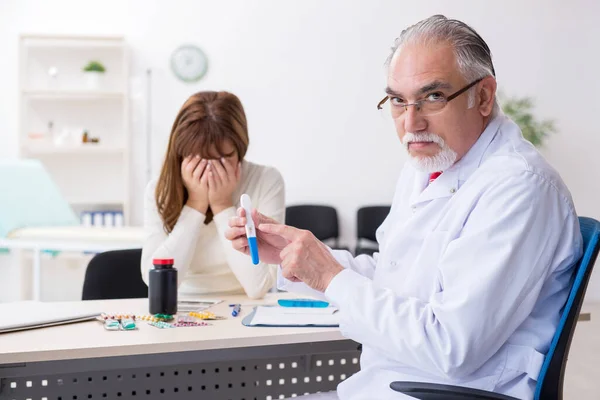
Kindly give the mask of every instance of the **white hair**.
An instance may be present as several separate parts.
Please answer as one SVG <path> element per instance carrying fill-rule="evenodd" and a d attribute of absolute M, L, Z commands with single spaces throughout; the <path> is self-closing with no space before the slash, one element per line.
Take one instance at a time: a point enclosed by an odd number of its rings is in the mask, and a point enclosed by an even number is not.
<path fill-rule="evenodd" d="M 391 52 L 386 61 L 386 67 L 389 65 L 395 53 L 405 44 L 418 42 L 428 44 L 447 42 L 453 47 L 459 70 L 468 83 L 489 76 L 495 76 L 491 52 L 486 43 L 476 31 L 466 24 L 457 20 L 449 19 L 442 15 L 434 15 L 411 26 L 402 31 L 399 37 L 395 39 Z M 468 108 L 473 107 L 475 102 L 475 88 L 469 90 Z M 495 98 L 492 115 L 496 114 L 499 109 L 497 98 Z"/>

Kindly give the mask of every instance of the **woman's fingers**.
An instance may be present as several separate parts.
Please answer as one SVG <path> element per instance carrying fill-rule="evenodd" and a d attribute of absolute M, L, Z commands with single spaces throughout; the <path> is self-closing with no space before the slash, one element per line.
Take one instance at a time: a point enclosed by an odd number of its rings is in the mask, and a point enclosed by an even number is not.
<path fill-rule="evenodd" d="M 197 165 L 194 170 L 192 176 L 195 182 L 200 180 L 200 178 L 205 170 L 206 166 L 206 160 L 204 159 L 202 159 Z"/>
<path fill-rule="evenodd" d="M 222 165 L 220 160 L 210 160 L 211 170 L 216 177 L 216 178 L 219 182 L 217 183 L 224 183 L 228 181 L 228 178 L 227 173 L 223 165 Z"/>

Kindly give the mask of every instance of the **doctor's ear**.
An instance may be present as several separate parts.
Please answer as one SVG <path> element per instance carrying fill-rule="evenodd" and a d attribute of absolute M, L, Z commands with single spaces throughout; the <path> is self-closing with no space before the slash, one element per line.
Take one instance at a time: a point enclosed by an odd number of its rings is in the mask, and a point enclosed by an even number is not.
<path fill-rule="evenodd" d="M 492 113 L 494 105 L 496 94 L 497 84 L 495 78 L 491 76 L 488 76 L 481 81 L 477 86 L 478 90 L 476 98 L 476 105 L 478 109 L 482 116 L 487 117 Z"/>

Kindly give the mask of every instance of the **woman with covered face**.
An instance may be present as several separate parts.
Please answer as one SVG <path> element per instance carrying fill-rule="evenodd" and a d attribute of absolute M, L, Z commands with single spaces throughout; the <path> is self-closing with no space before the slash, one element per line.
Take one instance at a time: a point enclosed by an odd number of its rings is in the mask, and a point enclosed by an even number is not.
<path fill-rule="evenodd" d="M 173 124 L 166 154 L 159 178 L 148 184 L 145 196 L 145 225 L 147 236 L 142 253 L 141 268 L 143 280 L 148 284 L 148 274 L 154 258 L 173 258 L 178 272 L 179 294 L 184 295 L 225 294 L 245 293 L 249 298 L 260 298 L 274 286 L 276 278 L 276 266 L 263 263 L 254 266 L 249 258 L 233 249 L 230 243 L 224 236 L 230 218 L 236 214 L 241 194 L 246 193 L 252 198 L 253 205 L 279 222 L 284 222 L 285 206 L 284 182 L 276 168 L 255 164 L 244 159 L 249 143 L 247 120 L 240 100 L 233 94 L 226 92 L 200 92 L 193 95 L 184 103 Z"/>

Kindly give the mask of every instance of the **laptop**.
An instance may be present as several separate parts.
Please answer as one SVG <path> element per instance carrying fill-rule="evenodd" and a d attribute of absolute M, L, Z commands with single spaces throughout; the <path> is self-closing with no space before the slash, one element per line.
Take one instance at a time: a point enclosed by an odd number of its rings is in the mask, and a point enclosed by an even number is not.
<path fill-rule="evenodd" d="M 22 301 L 20 302 L 0 303 L 0 333 L 12 332 L 46 327 L 73 323 L 94 320 L 101 314 L 100 310 L 95 308 L 86 302 L 65 304 L 65 303 L 40 302 L 36 301 Z"/>

